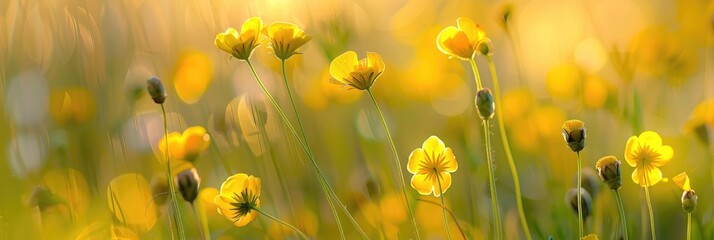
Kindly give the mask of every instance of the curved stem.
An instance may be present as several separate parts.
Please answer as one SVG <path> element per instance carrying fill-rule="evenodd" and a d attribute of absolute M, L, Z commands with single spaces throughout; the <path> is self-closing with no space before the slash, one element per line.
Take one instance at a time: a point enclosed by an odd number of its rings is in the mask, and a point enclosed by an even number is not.
<path fill-rule="evenodd" d="M 619 210 L 620 218 L 624 239 L 624 240 L 628 240 L 629 239 L 628 234 L 626 217 L 622 200 L 620 195 L 619 190 L 614 190 L 615 195 Z"/>
<path fill-rule="evenodd" d="M 302 149 L 309 159 L 311 164 L 316 171 L 322 187 L 328 198 L 328 203 L 331 207 L 339 228 L 342 228 L 333 204 L 330 200 L 330 197 L 337 202 L 338 205 L 348 217 L 355 227 L 365 239 L 369 238 L 349 212 L 344 204 L 339 199 L 336 194 L 327 181 L 324 175 L 317 164 L 311 150 L 309 149 L 301 139 L 283 111 L 281 107 L 277 103 L 277 102 L 267 89 L 260 79 L 250 61 L 246 61 L 253 74 L 253 75 L 273 106 L 276 110 L 292 135 L 297 139 Z"/>
<path fill-rule="evenodd" d="M 489 124 L 488 120 L 483 120 L 483 130 L 485 139 L 485 143 L 487 162 L 489 173 L 489 179 L 491 199 L 492 204 L 494 227 L 494 234 L 496 239 L 503 239 L 501 228 L 501 223 L 500 219 L 499 206 L 496 188 L 495 181 L 495 174 L 493 164 L 493 160 L 491 154 L 491 148 Z"/>
<path fill-rule="evenodd" d="M 691 240 L 691 217 L 692 219 L 691 213 L 688 213 L 687 220 L 687 240 Z"/>
<path fill-rule="evenodd" d="M 440 179 L 439 173 L 437 172 L 436 168 L 433 168 L 434 172 L 436 175 L 440 196 L 442 209 L 444 226 L 447 234 L 448 239 L 450 240 L 452 239 L 448 225 L 448 222 L 446 212 L 446 208 L 444 200 L 443 192 L 441 184 Z"/>
<path fill-rule="evenodd" d="M 653 240 L 656 240 L 656 234 L 655 229 L 654 216 L 652 207 L 651 202 L 649 191 L 647 184 L 648 184 L 647 179 L 645 176 L 645 184 L 644 189 L 645 187 L 645 193 L 647 204 L 650 222 L 650 228 Z"/>
<path fill-rule="evenodd" d="M 255 211 L 279 223 L 292 229 L 300 238 L 305 240 L 309 239 L 304 233 L 297 228 L 289 224 L 262 211 L 256 208 L 251 208 Z"/>
<path fill-rule="evenodd" d="M 165 147 L 166 169 L 167 177 L 170 189 L 170 193 L 173 209 L 175 213 L 174 217 L 174 221 L 177 227 L 179 239 L 186 239 L 185 234 L 183 229 L 183 225 L 180 211 L 176 195 L 176 189 L 174 184 L 174 180 L 173 176 L 171 172 L 170 153 L 169 154 L 168 123 L 165 108 L 163 104 L 160 104 L 163 116 L 163 120 L 165 133 Z"/>
<path fill-rule="evenodd" d="M 472 58 L 470 59 L 469 60 L 470 64 L 475 78 L 477 91 L 478 90 L 482 88 L 483 88 L 482 85 L 480 76 L 477 65 L 476 64 L 474 59 Z"/>
<path fill-rule="evenodd" d="M 467 238 L 461 226 L 460 225 L 456 216 L 453 212 L 444 206 L 438 203 L 423 199 L 417 199 L 417 201 L 419 201 L 435 205 L 441 207 L 449 213 L 452 219 L 456 225 L 463 239 L 467 239 Z"/>
<path fill-rule="evenodd" d="M 580 151 L 576 152 L 577 158 L 577 195 L 578 225 L 579 233 L 578 237 L 579 239 L 583 237 L 584 229 L 583 225 L 582 208 L 582 199 L 581 188 L 582 190 L 581 162 Z"/>
<path fill-rule="evenodd" d="M 487 56 L 490 71 L 493 79 L 494 97 L 496 108 L 496 117 L 502 144 L 504 149 L 514 185 L 515 196 L 521 225 L 525 234 L 527 240 L 531 240 L 532 238 L 527 222 L 523 205 L 519 176 L 515 164 L 512 152 L 511 152 L 503 118 L 503 110 L 500 97 L 500 88 L 495 65 L 491 57 Z"/>
<path fill-rule="evenodd" d="M 413 211 L 409 202 L 403 173 L 402 168 L 398 154 L 385 119 L 381 110 L 375 98 L 370 89 L 367 89 L 368 94 L 370 97 L 379 115 L 393 153 L 396 166 L 398 172 L 403 194 L 404 199 L 415 233 L 417 239 L 420 239 L 420 237 Z"/>

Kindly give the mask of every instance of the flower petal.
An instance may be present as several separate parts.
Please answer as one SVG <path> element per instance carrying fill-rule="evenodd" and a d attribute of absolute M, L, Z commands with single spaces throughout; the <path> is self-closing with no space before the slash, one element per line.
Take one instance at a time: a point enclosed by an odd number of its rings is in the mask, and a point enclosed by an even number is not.
<path fill-rule="evenodd" d="M 442 172 L 439 174 L 441 187 L 441 192 L 439 192 L 439 182 L 434 183 L 437 184 L 434 188 L 434 196 L 437 197 L 441 196 L 441 193 L 446 193 L 446 191 L 450 188 L 452 181 L 451 174 L 447 172 Z"/>
<path fill-rule="evenodd" d="M 639 167 L 634 170 L 632 174 L 632 178 L 635 183 L 641 186 L 645 186 L 645 182 L 642 181 L 646 178 L 647 182 L 646 182 L 648 187 L 656 184 L 662 180 L 662 173 L 660 169 L 656 167 L 645 166 L 643 167 Z M 644 169 L 644 172 L 641 170 Z"/>
<path fill-rule="evenodd" d="M 368 67 L 371 67 L 375 73 L 375 77 L 376 76 L 384 72 L 385 68 L 385 65 L 381 57 L 378 53 L 371 52 L 367 52 L 367 61 Z"/>
<path fill-rule="evenodd" d="M 664 145 L 657 149 L 656 148 L 656 152 L 659 156 L 656 157 L 651 159 L 651 164 L 657 167 L 661 167 L 661 166 L 665 165 L 671 161 L 673 157 L 673 151 L 672 147 L 667 145 Z"/>
<path fill-rule="evenodd" d="M 285 40 L 282 38 L 289 38 L 291 39 L 298 34 L 299 34 L 299 29 L 295 24 L 284 22 L 278 22 L 271 24 L 268 29 L 268 37 L 272 39 L 276 39 L 277 36 L 282 37 L 277 39 L 281 40 Z"/>
<path fill-rule="evenodd" d="M 458 162 L 457 162 L 454 154 L 451 148 L 447 147 L 443 153 L 442 157 L 443 157 L 442 163 L 443 169 L 441 170 L 448 172 L 454 172 L 459 169 L 458 168 Z"/>
<path fill-rule="evenodd" d="M 458 17 L 457 22 L 458 28 L 465 33 L 470 43 L 474 46 L 485 38 L 485 34 L 483 30 L 471 19 L 466 17 Z"/>
<path fill-rule="evenodd" d="M 432 177 L 429 177 L 430 174 L 414 174 L 411 180 L 411 184 L 414 189 L 418 191 L 421 195 L 430 195 L 434 190 L 434 186 L 436 183 L 436 179 Z"/>
<path fill-rule="evenodd" d="M 673 182 L 678 186 L 684 190 L 684 191 L 691 190 L 691 187 L 689 178 L 686 172 L 683 172 L 672 178 Z"/>
<path fill-rule="evenodd" d="M 436 136 L 431 136 L 423 143 L 422 147 L 427 155 L 434 161 L 435 157 L 439 156 L 444 152 L 445 146 L 444 142 Z"/>
<path fill-rule="evenodd" d="M 631 136 L 628 140 L 626 144 L 625 152 L 624 156 L 627 163 L 632 167 L 636 167 L 637 165 L 637 159 L 635 155 L 634 156 L 634 151 L 638 151 L 639 147 L 638 141 L 639 143 L 639 141 L 637 136 Z"/>
<path fill-rule="evenodd" d="M 447 55 L 454 55 L 454 51 L 448 47 L 445 43 L 448 40 L 453 38 L 456 34 L 456 33 L 460 32 L 456 27 L 452 26 L 448 26 L 439 33 L 436 40 L 437 48 L 443 53 Z"/>
<path fill-rule="evenodd" d="M 243 173 L 239 173 L 232 176 L 231 176 L 221 185 L 220 190 L 220 195 L 230 197 L 234 195 L 234 193 L 238 193 L 242 192 L 243 188 L 245 187 L 245 183 L 248 178 L 248 175 Z"/>
<path fill-rule="evenodd" d="M 655 149 L 659 148 L 662 144 L 662 140 L 660 136 L 656 132 L 650 131 L 646 131 L 642 133 L 641 133 L 639 137 L 640 144 L 643 145 L 649 145 L 650 148 Z"/>
<path fill-rule="evenodd" d="M 258 212 L 256 211 L 251 210 L 247 215 L 240 218 L 236 221 L 234 222 L 234 226 L 239 227 L 245 226 L 246 225 L 256 219 L 258 215 Z"/>
<path fill-rule="evenodd" d="M 351 72 L 353 72 L 354 68 L 358 63 L 358 59 L 357 54 L 353 51 L 348 51 L 336 57 L 331 63 L 329 70 L 330 74 L 334 79 L 338 81 L 347 84 L 344 79 L 349 79 Z"/>
<path fill-rule="evenodd" d="M 263 28 L 263 24 L 262 20 L 258 17 L 254 17 L 245 21 L 242 26 L 241 29 L 240 35 L 243 35 L 247 33 L 251 33 L 255 36 L 257 36 L 261 32 Z"/>
<path fill-rule="evenodd" d="M 415 174 L 419 172 L 420 166 L 425 161 L 426 157 L 424 150 L 420 148 L 416 148 L 418 149 L 413 150 L 409 156 L 407 169 L 410 173 Z"/>

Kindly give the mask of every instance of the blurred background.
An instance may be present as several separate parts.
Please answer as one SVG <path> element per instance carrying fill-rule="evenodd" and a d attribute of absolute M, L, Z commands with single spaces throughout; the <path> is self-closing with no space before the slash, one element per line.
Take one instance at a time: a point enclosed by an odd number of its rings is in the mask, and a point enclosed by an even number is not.
<path fill-rule="evenodd" d="M 633 169 L 623 161 L 626 139 L 645 130 L 657 131 L 674 150 L 673 162 L 661 168 L 665 179 L 686 171 L 700 199 L 693 216 L 693 239 L 714 239 L 714 173 L 712 133 L 714 126 L 714 3 L 704 0 L 656 1 L 622 0 L 444 1 L 414 0 L 377 1 L 277 0 L 256 1 L 138 0 L 95 1 L 81 0 L 1 0 L 0 5 L 0 158 L 0 239 L 105 239 L 113 236 L 153 239 L 170 238 L 167 204 L 153 204 L 150 189 L 163 172 L 156 146 L 163 133 L 162 111 L 145 92 L 147 78 L 159 76 L 166 86 L 169 131 L 182 131 L 191 126 L 205 126 L 212 143 L 194 164 L 202 181 L 196 207 L 212 238 L 231 239 L 296 238 L 290 231 L 263 217 L 240 229 L 216 212 L 212 200 L 224 179 L 236 173 L 247 173 L 263 179 L 262 210 L 299 227 L 309 236 L 326 240 L 339 236 L 330 210 L 302 151 L 265 99 L 245 63 L 230 57 L 212 44 L 216 34 L 258 15 L 267 24 L 278 21 L 294 22 L 314 38 L 287 62 L 287 75 L 318 163 L 333 187 L 363 228 L 374 238 L 400 238 L 399 230 L 410 231 L 393 161 L 378 115 L 363 92 L 343 89 L 329 82 L 329 62 L 338 55 L 352 49 L 364 58 L 366 51 L 381 53 L 387 68 L 372 88 L 388 120 L 403 166 L 411 152 L 431 135 L 438 135 L 453 150 L 460 165 L 445 199 L 469 239 L 489 239 L 491 235 L 488 178 L 481 127 L 473 105 L 475 86 L 468 63 L 449 58 L 436 48 L 436 34 L 462 16 L 471 18 L 484 29 L 495 45 L 493 56 L 501 83 L 504 119 L 520 177 L 527 220 L 535 239 L 573 239 L 577 233 L 577 216 L 565 202 L 565 191 L 575 186 L 576 160 L 562 139 L 561 124 L 572 117 L 585 121 L 588 141 L 582 156 L 593 207 L 585 231 L 612 240 L 619 228 L 614 195 L 601 182 L 593 168 L 598 158 L 611 154 L 622 160 L 623 196 L 631 237 L 644 238 L 649 234 L 643 191 L 630 178 Z M 663 239 L 683 239 L 686 228 L 686 215 L 680 207 L 681 190 L 669 180 L 651 187 L 658 236 Z M 516 209 L 513 184 L 498 133 L 493 136 L 497 183 L 506 239 L 524 239 Z M 262 79 L 294 122 L 280 71 L 280 64 L 265 43 L 255 50 L 252 58 Z M 421 233 L 427 239 L 445 238 L 440 206 L 412 201 Z M 198 239 L 198 224 L 189 204 L 180 201 L 188 238 Z M 485 87 L 493 87 L 485 58 L 477 60 Z M 137 216 L 131 220 L 117 220 L 112 203 Z M 412 200 L 439 201 L 408 188 Z M 350 238 L 359 238 L 346 219 L 342 218 Z M 114 204 L 107 193 L 111 181 L 117 199 Z M 459 236 L 457 227 L 451 223 L 452 236 Z"/>

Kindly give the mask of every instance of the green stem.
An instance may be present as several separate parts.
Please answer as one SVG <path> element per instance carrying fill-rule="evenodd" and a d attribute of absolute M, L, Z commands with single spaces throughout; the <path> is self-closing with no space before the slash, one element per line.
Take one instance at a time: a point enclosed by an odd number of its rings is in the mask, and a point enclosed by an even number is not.
<path fill-rule="evenodd" d="M 285 222 L 266 213 L 256 208 L 252 208 L 252 209 L 261 214 L 279 223 L 292 229 L 300 238 L 305 240 L 309 239 L 304 233 L 297 228 Z"/>
<path fill-rule="evenodd" d="M 207 233 L 208 232 L 204 231 L 202 222 L 197 210 L 193 202 L 191 203 L 190 203 L 196 223 L 199 233 L 200 237 L 201 235 L 201 240 L 206 240 L 211 238 L 209 236 L 207 239 Z"/>
<path fill-rule="evenodd" d="M 503 118 L 503 110 L 500 97 L 500 88 L 495 65 L 491 57 L 487 56 L 490 71 L 492 76 L 494 89 L 494 97 L 496 108 L 496 117 L 499 128 L 499 132 L 506 156 L 514 185 L 515 195 L 520 221 L 527 240 L 531 240 L 532 238 L 527 222 L 522 199 L 519 176 L 515 164 L 512 152 L 511 152 Z"/>
<path fill-rule="evenodd" d="M 404 199 L 415 233 L 417 239 L 420 239 L 420 237 L 413 211 L 409 202 L 408 196 L 401 163 L 394 143 L 389 130 L 388 126 L 381 110 L 373 94 L 370 89 L 367 89 L 368 94 L 370 97 L 378 113 L 382 123 L 394 156 L 394 158 L 402 189 Z"/>
<path fill-rule="evenodd" d="M 491 199 L 492 204 L 494 227 L 494 234 L 496 237 L 496 239 L 503 239 L 502 234 L 498 200 L 495 182 L 495 174 L 493 164 L 493 160 L 491 154 L 491 148 L 489 124 L 488 120 L 483 120 L 483 130 L 485 139 L 485 143 L 487 162 L 489 173 L 489 179 Z"/>
<path fill-rule="evenodd" d="M 688 213 L 687 220 L 687 240 L 691 240 L 691 217 L 692 219 L 691 213 Z"/>
<path fill-rule="evenodd" d="M 163 104 L 160 104 L 163 116 L 164 127 L 165 133 L 165 149 L 166 167 L 167 177 L 170 189 L 170 193 L 172 205 L 175 213 L 174 217 L 174 221 L 177 227 L 179 239 L 186 239 L 183 227 L 182 219 L 176 195 L 176 189 L 174 184 L 174 180 L 173 176 L 171 172 L 171 165 L 169 156 L 170 154 L 169 150 L 168 127 L 168 123 L 165 108 Z"/>
<path fill-rule="evenodd" d="M 301 139 L 283 111 L 281 107 L 277 103 L 277 102 L 267 89 L 260 79 L 250 61 L 245 60 L 251 70 L 253 75 L 273 106 L 276 110 L 292 135 L 297 139 L 302 149 L 309 159 L 311 164 L 317 173 L 323 190 L 327 196 L 328 204 L 330 205 L 337 222 L 338 228 L 342 228 L 332 201 L 330 201 L 330 197 L 337 202 L 340 207 L 350 220 L 355 227 L 365 239 L 369 238 L 349 212 L 344 204 L 339 199 L 336 194 L 327 181 L 324 175 L 317 164 L 311 150 L 309 149 Z M 344 240 L 344 235 L 342 235 L 342 236 Z"/>
<path fill-rule="evenodd" d="M 484 87 L 482 87 L 481 78 L 479 73 L 478 68 L 473 58 L 469 59 L 469 60 L 473 73 L 475 77 L 476 84 L 477 90 L 479 90 Z"/>
<path fill-rule="evenodd" d="M 581 189 L 582 189 L 581 162 L 580 151 L 576 152 L 577 158 L 577 197 L 578 219 L 578 225 L 579 233 L 578 237 L 579 239 L 583 237 L 584 229 L 583 225 L 582 210 L 582 198 Z"/>
<path fill-rule="evenodd" d="M 656 240 L 656 235 L 655 228 L 654 217 L 649 191 L 647 177 L 645 177 L 645 187 L 644 185 L 645 191 L 645 195 L 647 203 L 648 210 L 650 223 L 650 228 L 653 240 Z"/>
<path fill-rule="evenodd" d="M 448 225 L 448 221 L 446 213 L 446 208 L 444 199 L 443 192 L 440 180 L 440 176 L 436 169 L 437 168 L 433 168 L 434 172 L 436 175 L 440 196 L 442 209 L 443 219 L 445 230 L 447 234 L 448 239 L 451 240 L 451 236 L 450 231 Z"/>
<path fill-rule="evenodd" d="M 624 240 L 628 240 L 629 239 L 628 234 L 626 216 L 624 210 L 624 206 L 620 195 L 619 190 L 614 190 L 615 195 L 619 210 L 621 224 L 624 238 Z"/>

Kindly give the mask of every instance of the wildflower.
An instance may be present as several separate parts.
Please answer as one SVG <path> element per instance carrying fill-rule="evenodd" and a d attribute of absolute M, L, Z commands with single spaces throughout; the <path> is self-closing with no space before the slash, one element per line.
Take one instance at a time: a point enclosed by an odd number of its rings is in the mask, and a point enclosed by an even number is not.
<path fill-rule="evenodd" d="M 175 179 L 178 187 L 179 191 L 184 199 L 186 201 L 193 204 L 193 200 L 194 201 L 198 195 L 198 190 L 201 180 L 195 168 L 191 168 L 183 171 L 178 174 Z"/>
<path fill-rule="evenodd" d="M 584 221 L 588 217 L 592 210 L 592 198 L 588 191 L 583 188 L 580 188 L 581 197 L 582 213 L 582 220 Z M 578 210 L 577 197 L 577 192 L 576 188 L 572 188 L 567 191 L 565 201 L 577 215 Z"/>
<path fill-rule="evenodd" d="M 174 132 L 170 133 L 168 136 L 161 139 L 158 145 L 159 149 L 162 153 L 166 154 L 166 139 L 168 139 L 169 151 L 170 156 L 174 159 L 179 159 L 191 162 L 195 161 L 198 156 L 204 151 L 206 150 L 210 143 L 210 136 L 206 133 L 206 129 L 200 126 L 194 126 L 187 129 L 182 133 Z"/>
<path fill-rule="evenodd" d="M 489 88 L 481 88 L 477 93 L 475 102 L 479 115 L 482 120 L 488 120 L 492 118 L 495 112 L 495 104 L 493 96 Z"/>
<path fill-rule="evenodd" d="M 268 28 L 268 36 L 270 39 L 272 48 L 276 57 L 282 60 L 286 60 L 295 54 L 297 49 L 312 39 L 312 37 L 305 34 L 303 30 L 302 30 L 294 24 L 282 22 L 272 23 Z"/>
<path fill-rule="evenodd" d="M 376 80 L 385 70 L 385 65 L 380 55 L 372 52 L 367 52 L 367 57 L 362 59 L 358 60 L 357 54 L 353 51 L 348 51 L 338 56 L 331 62 L 329 70 L 333 82 L 339 84 L 360 90 L 369 90 Z"/>
<path fill-rule="evenodd" d="M 621 162 L 613 156 L 607 156 L 598 160 L 596 164 L 596 168 L 598 172 L 599 177 L 606 183 L 611 190 L 616 190 L 620 188 L 622 184 L 621 172 L 620 167 Z"/>
<path fill-rule="evenodd" d="M 173 75 L 173 84 L 177 96 L 184 102 L 188 104 L 193 104 L 199 101 L 210 85 L 213 79 L 213 68 L 211 60 L 207 54 L 199 51 L 191 51 L 180 54 L 176 63 Z"/>
<path fill-rule="evenodd" d="M 562 124 L 562 133 L 565 140 L 569 147 L 572 151 L 577 152 L 581 151 L 585 146 L 586 130 L 582 121 L 578 120 L 569 120 Z"/>
<path fill-rule="evenodd" d="M 224 51 L 230 54 L 234 57 L 241 60 L 248 60 L 250 57 L 253 51 L 260 43 L 260 35 L 264 28 L 262 20 L 258 17 L 254 17 L 245 21 L 242 26 L 239 34 L 235 28 L 228 28 L 225 32 L 217 34 L 217 35 L 214 41 L 214 45 Z"/>
<path fill-rule="evenodd" d="M 260 191 L 261 183 L 260 179 L 253 176 L 241 173 L 229 177 L 221 186 L 219 195 L 214 198 L 214 202 L 218 208 L 218 212 L 233 222 L 236 227 L 241 227 L 246 225 L 255 219 L 258 215 L 256 209 L 260 207 Z"/>
<path fill-rule="evenodd" d="M 167 94 L 161 81 L 161 80 L 156 77 L 151 77 L 147 82 L 147 90 L 149 94 L 152 98 L 155 103 L 158 104 L 163 104 L 167 96 Z"/>
<path fill-rule="evenodd" d="M 673 156 L 673 150 L 670 146 L 662 145 L 662 139 L 656 132 L 650 131 L 646 131 L 638 136 L 633 136 L 627 141 L 625 152 L 625 159 L 630 166 L 635 167 L 632 178 L 635 183 L 644 186 L 653 186 L 662 180 L 662 173 L 659 168 L 660 167 L 670 162 Z"/>
<path fill-rule="evenodd" d="M 709 99 L 699 103 L 692 111 L 688 120 L 684 125 L 685 133 L 695 133 L 699 140 L 708 145 L 709 143 L 709 138 L 707 130 L 707 127 L 712 128 L 714 127 L 714 99 Z"/>
<path fill-rule="evenodd" d="M 444 142 L 436 136 L 431 136 L 423 143 L 422 148 L 418 148 L 411 152 L 408 162 L 408 171 L 414 175 L 411 180 L 411 186 L 424 196 L 433 193 L 436 198 L 448 190 L 451 184 L 451 173 L 458 169 L 458 164 L 451 149 L 445 146 Z M 439 192 L 439 184 L 441 184 L 441 192 Z"/>
<path fill-rule="evenodd" d="M 438 34 L 436 43 L 439 50 L 445 54 L 465 61 L 471 59 L 476 51 L 478 45 L 487 39 L 485 32 L 476 24 L 471 19 L 464 17 L 457 18 L 457 26 L 459 27 L 450 26 L 444 29 Z"/>

